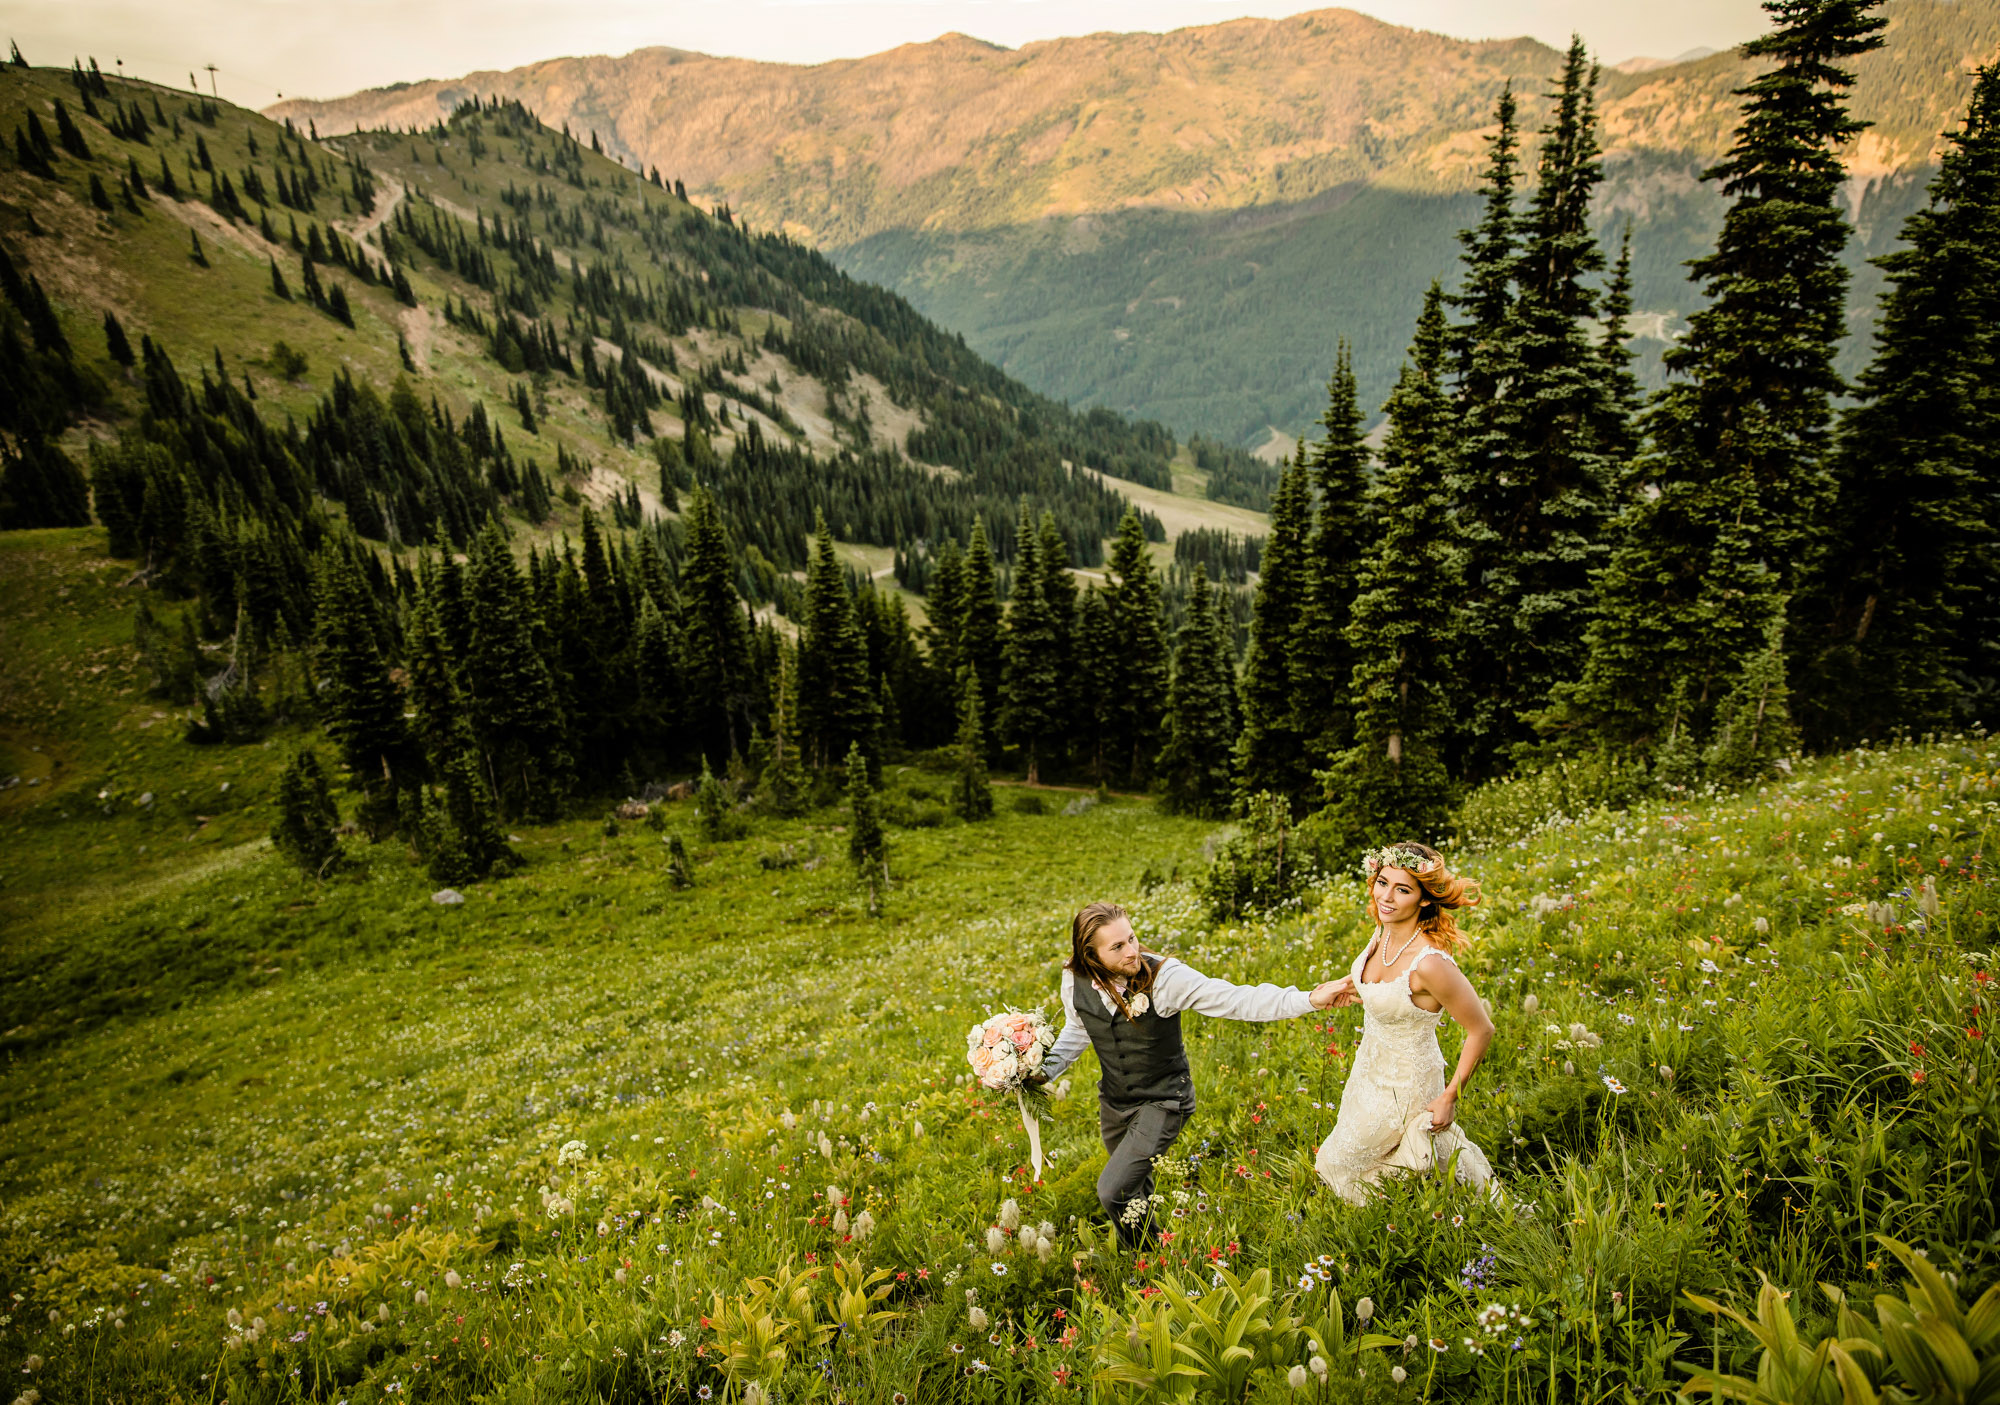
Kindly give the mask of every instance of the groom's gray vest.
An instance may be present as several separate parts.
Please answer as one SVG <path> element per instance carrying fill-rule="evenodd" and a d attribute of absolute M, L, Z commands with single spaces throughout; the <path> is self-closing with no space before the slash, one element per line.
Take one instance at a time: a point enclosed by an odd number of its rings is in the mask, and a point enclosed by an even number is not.
<path fill-rule="evenodd" d="M 1107 1011 L 1100 992 L 1085 978 L 1076 982 L 1074 1005 L 1099 1059 L 1102 1073 L 1099 1088 L 1102 1099 L 1115 1103 L 1167 1102 L 1193 1104 L 1192 1073 L 1181 1037 L 1179 1012 L 1162 1018 L 1149 997 L 1146 1011 L 1129 1021 L 1114 1008 Z M 1156 970 L 1162 959 L 1149 956 L 1143 959 Z"/>

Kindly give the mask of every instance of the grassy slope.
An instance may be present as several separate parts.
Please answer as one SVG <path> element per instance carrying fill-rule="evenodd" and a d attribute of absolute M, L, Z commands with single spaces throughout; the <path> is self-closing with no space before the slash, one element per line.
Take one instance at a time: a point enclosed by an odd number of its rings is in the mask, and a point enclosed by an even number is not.
<path fill-rule="evenodd" d="M 1343 966 L 1363 935 L 1344 882 L 1308 915 L 1212 931 L 1178 883 L 1143 895 L 1141 873 L 1197 866 L 1205 829 L 1126 800 L 1073 816 L 1004 814 L 990 825 L 895 829 L 888 917 L 871 922 L 846 874 L 839 811 L 755 825 L 742 841 L 700 844 L 685 804 L 666 807 L 696 858 L 692 891 L 667 886 L 659 834 L 577 822 L 521 831 L 527 870 L 443 908 L 400 850 L 357 847 L 355 868 L 321 887 L 299 879 L 258 839 L 284 737 L 268 748 L 191 751 L 131 691 L 123 601 L 91 531 L 0 539 L 0 671 L 34 685 L 0 699 L 9 755 L 54 755 L 53 780 L 0 792 L 5 1078 L 0 1094 L 0 1288 L 26 1297 L 0 1338 L 7 1362 L 38 1353 L 44 1398 L 291 1400 L 293 1366 L 314 1399 L 647 1399 L 722 1380 L 693 1350 L 709 1300 L 792 1257 L 857 1252 L 825 1224 L 828 1179 L 882 1224 L 868 1258 L 913 1276 L 893 1289 L 907 1329 L 875 1354 L 831 1353 L 840 1381 L 860 1400 L 973 1392 L 948 1345 L 967 1342 L 1034 1391 L 1056 1364 L 1088 1365 L 1090 1296 L 1146 1271 L 1073 1235 L 1097 1166 L 1088 1058 L 1053 1118 L 1049 1184 L 1028 1188 L 1010 1106 L 956 1085 L 964 1025 L 984 1009 L 1049 997 L 1065 914 L 1088 897 L 1133 899 L 1147 940 L 1233 979 L 1307 980 Z M 1210 1160 L 1180 1246 L 1294 1274 L 1302 1254 L 1332 1257 L 1348 1301 L 1371 1293 L 1385 1329 L 1460 1337 L 1477 1302 L 1451 1285 L 1486 1242 L 1503 1250 L 1493 1288 L 1537 1312 L 1524 1369 L 1558 1355 L 1602 1385 L 1673 1380 L 1653 1330 L 1702 1330 L 1673 1307 L 1678 1287 L 1740 1288 L 1763 1269 L 1805 1302 L 1813 1276 L 1878 1284 L 1867 1229 L 1910 1234 L 1980 1285 L 1997 1265 L 1951 1218 L 1964 1128 L 1994 1114 L 1995 1067 L 1965 967 L 1993 942 L 1994 746 L 1956 742 L 1814 762 L 1758 794 L 1593 818 L 1463 861 L 1488 887 L 1469 968 L 1499 1014 L 1500 1037 L 1461 1115 L 1538 1219 L 1437 1187 L 1405 1186 L 1379 1208 L 1350 1212 L 1314 1187 L 1308 1153 L 1327 1128 L 1358 1027 L 1354 1014 L 1263 1028 L 1192 1022 L 1202 1112 L 1183 1140 Z M 1936 874 L 1944 906 L 1934 936 L 1871 931 L 1839 909 Z M 1008 1250 L 998 1279 L 979 1246 L 1001 1196 L 1013 1193 L 1062 1240 L 1049 1264 Z M 1496 1393 L 1499 1366 L 1454 1350 L 1440 1361 L 1454 1394 Z M 968 1332 L 956 1271 L 974 1273 L 1003 1345 Z M 898 814 L 934 806 L 938 779 L 895 775 Z M 229 1307 L 274 1324 L 255 1346 L 227 1348 Z M 1589 1054 L 1559 1043 L 1572 1020 L 1604 1036 Z M 1087 1335 L 1052 1351 L 1058 1305 Z M 1781 1192 L 1812 1213 L 1774 1236 Z M 1926 1044 L 1930 1081 L 1913 1086 L 1907 1042 Z M 590 1149 L 581 1166 L 558 1164 L 572 1138 Z M 544 1186 L 577 1206 L 544 1211 Z"/>

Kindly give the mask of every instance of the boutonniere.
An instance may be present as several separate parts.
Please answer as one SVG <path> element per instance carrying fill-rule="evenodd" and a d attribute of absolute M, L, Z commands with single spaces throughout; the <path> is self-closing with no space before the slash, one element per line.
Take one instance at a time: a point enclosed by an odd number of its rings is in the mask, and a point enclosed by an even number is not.
<path fill-rule="evenodd" d="M 1134 1018 L 1144 1014 L 1148 1009 L 1150 1003 L 1147 995 L 1143 993 L 1137 993 L 1127 1002 L 1129 1010 Z"/>

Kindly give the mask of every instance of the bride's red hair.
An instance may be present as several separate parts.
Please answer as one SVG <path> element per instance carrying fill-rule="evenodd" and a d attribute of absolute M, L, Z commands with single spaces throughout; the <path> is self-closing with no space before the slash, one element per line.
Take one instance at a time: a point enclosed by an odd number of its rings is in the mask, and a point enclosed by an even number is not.
<path fill-rule="evenodd" d="M 1482 898 L 1478 881 L 1453 874 L 1444 864 L 1440 854 L 1428 846 L 1412 842 L 1404 842 L 1388 847 L 1406 851 L 1427 860 L 1429 866 L 1421 874 L 1409 871 L 1420 892 L 1418 928 L 1430 946 L 1455 954 L 1466 946 L 1467 938 L 1457 925 L 1454 910 L 1477 906 Z M 1371 878 L 1365 898 L 1365 907 L 1370 920 L 1379 926 L 1381 920 L 1376 911 Z"/>

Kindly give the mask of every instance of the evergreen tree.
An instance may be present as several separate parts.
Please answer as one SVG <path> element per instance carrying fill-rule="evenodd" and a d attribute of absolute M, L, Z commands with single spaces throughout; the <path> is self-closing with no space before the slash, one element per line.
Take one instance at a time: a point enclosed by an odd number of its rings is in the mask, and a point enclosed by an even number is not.
<path fill-rule="evenodd" d="M 13 453 L 0 446 L 0 530 L 85 526 L 90 524 L 90 493 L 82 472 L 57 446 L 38 438 L 29 438 Z"/>
<path fill-rule="evenodd" d="M 969 667 L 979 676 L 982 698 L 1003 699 L 1002 609 L 998 593 L 997 571 L 982 518 L 975 518 L 971 538 L 965 557 L 957 629 L 959 665 Z"/>
<path fill-rule="evenodd" d="M 948 681 L 957 679 L 964 660 L 959 638 L 964 612 L 964 568 L 963 557 L 955 541 L 947 537 L 936 551 L 925 593 L 928 621 L 926 635 L 930 662 Z"/>
<path fill-rule="evenodd" d="M 1638 379 L 1631 368 L 1636 356 L 1630 348 L 1630 319 L 1634 308 L 1631 263 L 1632 226 L 1629 219 L 1622 230 L 1619 253 L 1605 294 L 1602 311 L 1603 335 L 1599 346 L 1605 380 L 1605 408 L 1608 416 L 1598 436 L 1615 469 L 1614 477 L 1620 477 L 1639 447 L 1637 429 L 1642 398 Z"/>
<path fill-rule="evenodd" d="M 275 256 L 268 256 L 271 277 L 272 291 L 280 300 L 291 301 L 291 295 L 287 284 L 279 267 L 275 261 Z"/>
<path fill-rule="evenodd" d="M 1310 491 L 1303 452 L 1297 452 L 1285 466 L 1271 501 L 1271 528 L 1262 551 L 1259 583 L 1254 597 L 1249 645 L 1241 682 L 1242 729 L 1237 739 L 1236 772 L 1239 800 L 1265 792 L 1284 796 L 1288 804 L 1306 792 L 1310 775 L 1304 739 L 1299 733 L 1293 702 L 1292 652 L 1298 639 L 1306 582 L 1306 533 L 1309 527 Z"/>
<path fill-rule="evenodd" d="M 467 651 L 462 672 L 468 712 L 489 783 L 505 816 L 553 819 L 572 783 L 573 768 L 566 726 L 559 706 L 556 682 L 537 637 L 539 626 L 535 606 L 497 523 L 490 521 L 473 542 L 467 581 L 469 627 Z"/>
<path fill-rule="evenodd" d="M 209 265 L 197 231 L 190 228 L 191 244 L 189 257 L 191 262 L 206 269 Z"/>
<path fill-rule="evenodd" d="M 1059 653 L 1060 635 L 1046 570 L 1041 555 L 1041 540 L 1024 500 L 1020 510 L 1014 583 L 1003 650 L 1004 702 L 999 720 L 1002 737 L 1026 753 L 1026 779 L 1030 785 L 1040 784 L 1040 763 L 1059 749 L 1070 686 Z"/>
<path fill-rule="evenodd" d="M 1577 712 L 1606 742 L 1625 748 L 1655 748 L 1665 736 L 1665 705 L 1684 683 L 1695 742 L 1709 735 L 1721 700 L 1739 694 L 1741 677 L 1783 630 L 1787 601 L 1820 552 L 1833 487 L 1826 459 L 1831 397 L 1842 389 L 1832 361 L 1844 328 L 1846 275 L 1839 259 L 1850 231 L 1834 200 L 1845 174 L 1837 151 L 1866 126 L 1849 115 L 1843 96 L 1852 76 L 1841 64 L 1881 44 L 1871 0 L 1766 0 L 1778 27 L 1743 48 L 1744 57 L 1774 62 L 1743 88 L 1744 114 L 1727 159 L 1706 173 L 1732 198 L 1714 251 L 1690 265 L 1711 298 L 1665 358 L 1674 378 L 1645 417 L 1652 450 L 1637 466 L 1611 561 L 1600 580 L 1587 672 L 1572 694 Z"/>
<path fill-rule="evenodd" d="M 1224 656 L 1218 648 L 1218 620 L 1204 564 L 1198 564 L 1175 646 L 1166 707 L 1166 743 L 1156 764 L 1166 788 L 1165 803 L 1171 812 L 1216 819 L 1227 811 L 1233 796 L 1231 766 L 1235 740 L 1230 727 L 1229 695 L 1235 680 L 1219 668 Z"/>
<path fill-rule="evenodd" d="M 799 675 L 797 650 L 788 643 L 780 647 L 778 678 L 774 691 L 776 704 L 770 720 L 770 752 L 762 774 L 762 800 L 765 807 L 779 816 L 795 816 L 805 808 L 807 788 L 801 757 Z"/>
<path fill-rule="evenodd" d="M 306 874 L 320 879 L 339 865 L 345 857 L 336 834 L 340 822 L 337 808 L 329 790 L 327 778 L 312 748 L 297 751 L 280 775 L 277 798 L 278 818 L 269 835 L 276 850 Z"/>
<path fill-rule="evenodd" d="M 113 312 L 107 309 L 103 323 L 108 355 L 115 363 L 128 368 L 135 364 L 135 355 L 121 324 Z"/>
<path fill-rule="evenodd" d="M 1466 764 L 1475 777 L 1503 768 L 1510 751 L 1534 736 L 1525 715 L 1547 708 L 1552 688 L 1582 673 L 1584 636 L 1592 602 L 1591 576 L 1602 565 L 1616 466 L 1604 437 L 1617 412 L 1591 329 L 1599 309 L 1588 278 L 1604 266 L 1589 220 L 1591 198 L 1603 175 L 1593 95 L 1598 73 L 1579 38 L 1572 42 L 1540 147 L 1537 188 L 1529 210 L 1514 226 L 1520 249 L 1511 271 L 1516 290 L 1496 336 L 1484 339 L 1472 363 L 1490 389 L 1466 400 L 1459 471 L 1455 481 L 1456 514 L 1465 545 L 1463 618 L 1455 626 L 1468 651 L 1463 661 Z"/>
<path fill-rule="evenodd" d="M 376 842 L 394 832 L 400 820 L 401 793 L 415 787 L 423 774 L 422 758 L 404 718 L 404 700 L 379 646 L 375 602 L 355 562 L 343 553 L 330 556 L 322 573 L 315 625 L 317 674 L 321 682 L 321 714 L 327 734 L 340 746 L 343 760 L 363 798 L 357 820 Z"/>
<path fill-rule="evenodd" d="M 953 806 L 960 817 L 969 822 L 990 818 L 995 810 L 986 761 L 987 740 L 984 734 L 980 688 L 976 674 L 967 668 L 962 672 L 959 690 L 958 727 L 954 748 Z"/>
<path fill-rule="evenodd" d="M 1117 726 L 1118 700 L 1112 692 L 1120 673 L 1120 654 L 1106 592 L 1093 588 L 1085 590 L 1077 610 L 1074 675 L 1078 686 L 1072 701 L 1077 723 L 1075 730 L 1093 776 L 1103 783 L 1109 776 L 1113 759 L 1112 748 Z"/>
<path fill-rule="evenodd" d="M 704 840 L 711 843 L 727 841 L 740 837 L 740 825 L 725 787 L 704 758 L 694 797 L 697 821 Z"/>
<path fill-rule="evenodd" d="M 1703 759 L 1707 777 L 1727 785 L 1743 786 L 1775 775 L 1777 762 L 1791 750 L 1794 735 L 1788 712 L 1785 660 L 1779 621 L 1775 620 L 1764 648 L 1737 674 L 1731 691 L 1717 709 L 1712 741 Z"/>
<path fill-rule="evenodd" d="M 1288 660 L 1294 704 L 1293 726 L 1310 761 L 1322 765 L 1351 741 L 1352 706 L 1349 691 L 1355 661 L 1346 633 L 1356 591 L 1358 565 L 1374 534 L 1368 495 L 1368 455 L 1349 345 L 1343 340 L 1339 345 L 1334 373 L 1328 387 L 1328 407 L 1321 421 L 1326 436 L 1313 448 L 1310 460 L 1317 504 L 1301 560 L 1301 603 Z M 1304 807 L 1305 791 L 1294 811 Z"/>
<path fill-rule="evenodd" d="M 873 751 L 880 719 L 877 695 L 871 678 L 866 643 L 858 623 L 845 572 L 836 555 L 832 536 L 822 514 L 817 521 L 814 553 L 808 569 L 806 614 L 798 649 L 798 719 L 804 759 L 815 771 L 837 766 L 854 744 Z"/>
<path fill-rule="evenodd" d="M 1352 686 L 1358 709 L 1354 742 L 1321 777 L 1326 787 L 1326 823 L 1343 848 L 1378 842 L 1383 834 L 1438 836 L 1448 819 L 1453 794 L 1445 755 L 1451 727 L 1457 650 L 1448 628 L 1462 561 L 1453 533 L 1448 486 L 1453 474 L 1455 421 L 1445 382 L 1450 347 L 1440 288 L 1433 282 L 1423 305 L 1410 352 L 1386 407 L 1389 427 L 1374 497 L 1379 530 L 1360 572 L 1360 588 L 1348 631 L 1356 662 Z"/>
<path fill-rule="evenodd" d="M 1106 568 L 1105 602 L 1109 674 L 1088 684 L 1103 688 L 1108 716 L 1105 747 L 1111 770 L 1132 785 L 1144 785 L 1159 750 L 1170 659 L 1161 608 L 1161 583 L 1136 510 L 1129 507 L 1122 518 Z"/>
<path fill-rule="evenodd" d="M 1798 706 L 1809 739 L 1823 746 L 1990 718 L 2000 697 L 2000 372 L 2000 64 L 1980 69 L 1965 122 L 1950 135 L 1925 207 L 1906 220 L 1899 249 L 1877 260 L 1890 286 L 1879 305 L 1873 360 L 1856 387 L 1859 403 L 1846 417 L 1835 463 L 1838 494 L 1829 551 L 1797 610 Z"/>
<path fill-rule="evenodd" d="M 1479 225 L 1458 233 L 1465 273 L 1463 290 L 1449 301 L 1467 319 L 1453 331 L 1453 362 L 1461 405 L 1491 399 L 1497 390 L 1500 372 L 1492 360 L 1502 345 L 1513 296 L 1512 285 L 1518 255 L 1514 195 L 1518 166 L 1517 102 L 1508 83 L 1496 103 L 1494 136 L 1487 138 L 1488 162 L 1479 192 L 1484 208 Z"/>
<path fill-rule="evenodd" d="M 867 890 L 871 915 L 879 913 L 881 895 L 888 883 L 888 844 L 881 818 L 879 798 L 870 777 L 870 765 L 858 742 L 851 745 L 846 759 L 847 797 L 849 812 L 849 856 L 862 883 Z"/>
<path fill-rule="evenodd" d="M 688 728 L 696 755 L 724 760 L 739 752 L 749 737 L 749 710 L 754 698 L 750 630 L 737 591 L 722 521 L 711 494 L 699 487 L 691 494 L 685 522 L 685 547 L 679 584 L 684 654 L 683 682 L 688 703 Z"/>
<path fill-rule="evenodd" d="M 426 753 L 430 775 L 444 785 L 442 802 L 434 792 L 425 796 L 424 837 L 432 880 L 448 885 L 485 879 L 495 866 L 515 859 L 502 830 L 495 800 L 479 765 L 477 746 L 441 628 L 429 598 L 420 597 L 411 619 L 409 657 L 410 700 L 415 713 L 414 730 Z"/>

